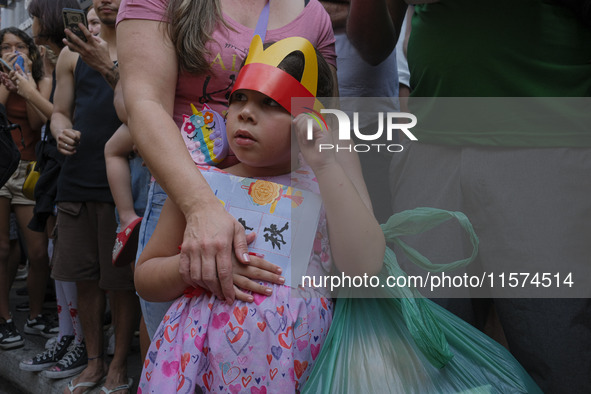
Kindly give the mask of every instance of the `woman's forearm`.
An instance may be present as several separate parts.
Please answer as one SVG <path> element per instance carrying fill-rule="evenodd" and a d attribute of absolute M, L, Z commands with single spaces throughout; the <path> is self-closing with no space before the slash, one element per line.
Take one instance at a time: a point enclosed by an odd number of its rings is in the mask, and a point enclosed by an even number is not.
<path fill-rule="evenodd" d="M 37 110 L 39 115 L 45 117 L 46 120 L 51 118 L 53 110 L 53 104 L 46 98 L 37 90 L 29 92 L 31 93 L 26 97 L 27 103 L 34 107 Z"/>

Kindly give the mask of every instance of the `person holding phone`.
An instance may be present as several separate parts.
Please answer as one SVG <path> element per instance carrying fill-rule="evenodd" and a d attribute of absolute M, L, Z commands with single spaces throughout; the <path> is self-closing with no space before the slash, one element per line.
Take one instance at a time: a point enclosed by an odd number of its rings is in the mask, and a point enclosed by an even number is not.
<path fill-rule="evenodd" d="M 17 169 L 10 179 L 0 190 L 0 278 L 8 278 L 9 228 L 11 209 L 16 215 L 20 235 L 24 238 L 30 269 L 27 281 L 29 296 L 30 312 L 24 328 L 26 333 L 51 336 L 56 334 L 56 327 L 42 314 L 42 310 L 46 286 L 49 274 L 49 264 L 47 252 L 47 238 L 45 234 L 32 231 L 26 227 L 33 215 L 34 201 L 25 197 L 22 192 L 22 187 L 25 180 L 27 168 L 32 161 L 36 160 L 35 143 L 40 140 L 41 128 L 47 118 L 35 108 L 9 76 L 17 73 L 27 79 L 43 97 L 49 98 L 51 86 L 50 79 L 44 78 L 42 60 L 33 39 L 20 29 L 13 27 L 0 30 L 0 53 L 4 61 L 13 69 L 9 74 L 1 72 L 0 101 L 6 108 L 8 118 L 13 123 L 19 124 L 22 131 L 12 130 L 12 136 L 21 153 L 21 160 Z M 11 317 L 8 299 L 10 284 L 8 280 L 1 280 L 0 285 L 0 349 L 11 349 L 22 346 L 24 342 Z M 16 62 L 22 58 L 22 66 Z"/>

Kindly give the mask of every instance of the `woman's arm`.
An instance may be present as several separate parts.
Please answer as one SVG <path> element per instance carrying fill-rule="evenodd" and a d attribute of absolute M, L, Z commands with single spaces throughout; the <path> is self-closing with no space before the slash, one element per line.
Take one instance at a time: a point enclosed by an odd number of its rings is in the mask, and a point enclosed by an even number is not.
<path fill-rule="evenodd" d="M 183 214 L 170 199 L 167 199 L 163 207 L 160 218 L 154 232 L 139 258 L 136 267 L 134 276 L 137 293 L 144 299 L 153 302 L 161 302 L 170 301 L 180 296 L 188 286 L 180 272 L 180 257 L 178 248 L 183 238 L 186 222 Z M 235 285 L 236 298 L 246 302 L 252 302 L 254 297 L 243 290 L 271 295 L 271 288 L 252 281 L 251 279 L 266 281 L 270 283 L 284 284 L 284 279 L 280 277 L 280 268 L 262 259 L 253 256 L 251 264 L 245 265 L 233 258 L 233 272 L 232 279 Z"/>
<path fill-rule="evenodd" d="M 209 288 L 218 298 L 233 301 L 235 294 L 232 282 L 232 268 L 231 261 L 232 247 L 237 258 L 244 263 L 249 260 L 244 230 L 238 222 L 223 210 L 210 188 L 194 164 L 183 141 L 179 130 L 172 118 L 178 72 L 178 64 L 175 51 L 166 33 L 167 25 L 160 22 L 145 20 L 125 20 L 119 23 L 117 34 L 120 71 L 125 104 L 128 116 L 128 125 L 135 143 L 153 175 L 180 209 L 187 221 L 180 258 L 181 271 L 187 284 Z"/>
<path fill-rule="evenodd" d="M 49 101 L 51 90 L 52 81 L 48 78 L 42 78 L 37 84 L 37 88 L 35 93 L 29 96 L 29 98 L 23 96 L 26 101 L 27 116 L 32 129 L 39 131 L 51 116 L 51 112 L 47 111 L 47 107 L 50 106 L 53 110 L 53 106 Z M 45 110 L 43 110 L 36 105 L 31 99 L 31 97 L 37 100 L 37 104 L 41 106 L 46 106 Z M 21 82 L 17 82 L 17 88 L 19 88 Z M 20 88 L 17 93 L 19 93 Z"/>
<path fill-rule="evenodd" d="M 6 105 L 10 92 L 6 86 L 5 87 L 4 81 L 9 81 L 7 74 L 6 74 L 2 72 L 0 76 L 0 79 L 1 77 L 3 82 L 4 83 L 0 84 L 0 103 L 4 105 Z"/>
<path fill-rule="evenodd" d="M 9 77 L 16 88 L 14 91 L 26 100 L 27 119 L 32 130 L 40 130 L 50 117 L 53 108 L 49 102 L 49 97 L 51 93 L 52 83 L 51 79 L 43 77 L 38 81 L 34 80 L 32 74 L 32 62 L 25 54 L 21 54 L 24 60 L 24 69 L 14 64 L 14 70 L 10 72 Z M 48 106 L 52 107 L 48 109 Z"/>
<path fill-rule="evenodd" d="M 37 85 L 31 77 L 26 77 L 20 73 L 16 72 L 12 72 L 11 75 L 13 83 L 18 87 L 16 92 L 26 100 L 27 104 L 27 110 L 29 110 L 29 105 L 38 112 L 39 116 L 42 116 L 46 120 L 51 118 L 53 108 L 53 104 L 48 100 L 51 92 L 51 86 L 52 82 L 50 78 L 44 77 Z"/>
<path fill-rule="evenodd" d="M 381 270 L 385 251 L 385 239 L 381 229 L 371 210 L 359 193 L 345 167 L 343 167 L 332 152 L 319 152 L 319 144 L 333 143 L 331 135 L 314 124 L 314 139 L 310 142 L 306 137 L 308 116 L 299 115 L 295 120 L 295 130 L 302 155 L 313 170 L 318 181 L 322 198 L 326 212 L 330 245 L 335 264 L 339 270 L 349 275 L 373 275 Z"/>

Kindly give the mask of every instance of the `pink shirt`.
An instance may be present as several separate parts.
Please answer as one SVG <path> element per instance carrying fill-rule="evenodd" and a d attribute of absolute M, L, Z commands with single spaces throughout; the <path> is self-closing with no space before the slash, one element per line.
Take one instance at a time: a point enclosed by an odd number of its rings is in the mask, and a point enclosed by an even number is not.
<path fill-rule="evenodd" d="M 182 123 L 182 114 L 191 114 L 190 103 L 194 104 L 199 110 L 203 103 L 208 103 L 212 108 L 220 113 L 225 112 L 232 87 L 241 65 L 246 55 L 254 30 L 240 24 L 225 15 L 226 22 L 234 31 L 219 24 L 213 34 L 213 39 L 208 45 L 211 55 L 211 70 L 205 75 L 197 76 L 184 71 L 180 73 L 177 84 L 174 111 L 174 119 L 179 127 Z M 265 42 L 273 42 L 287 37 L 298 36 L 308 39 L 322 54 L 329 64 L 336 66 L 335 40 L 329 16 L 322 5 L 316 0 L 311 0 L 297 18 L 288 24 L 280 28 L 267 31 Z M 169 0 L 122 0 L 118 16 L 118 22 L 127 19 L 141 19 L 161 21 L 166 19 L 166 10 Z"/>

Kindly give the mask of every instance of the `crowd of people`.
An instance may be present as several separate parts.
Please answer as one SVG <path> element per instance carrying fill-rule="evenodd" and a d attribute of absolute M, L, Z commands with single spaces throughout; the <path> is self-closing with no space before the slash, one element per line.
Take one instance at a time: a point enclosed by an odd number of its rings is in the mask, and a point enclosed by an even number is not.
<path fill-rule="evenodd" d="M 568 2 L 536 0 L 518 5 L 513 1 L 425 0 L 209 0 L 93 0 L 79 35 L 64 27 L 62 9 L 81 9 L 78 0 L 31 0 L 27 7 L 32 20 L 31 35 L 13 26 L 0 29 L 0 100 L 10 121 L 21 126 L 11 134 L 22 156 L 17 170 L 0 190 L 0 352 L 23 347 L 27 334 L 49 338 L 45 351 L 20 363 L 20 369 L 55 379 L 70 378 L 63 392 L 79 394 L 100 386 L 105 393 L 213 392 L 305 392 L 308 379 L 335 366 L 326 364 L 323 345 L 335 346 L 331 326 L 339 300 L 325 288 L 304 288 L 290 275 L 298 225 L 293 211 L 301 206 L 320 217 L 310 236 L 306 274 L 328 276 L 338 272 L 352 276 L 379 275 L 389 254 L 383 226 L 393 213 L 425 206 L 466 213 L 481 241 L 475 264 L 489 272 L 510 272 L 516 266 L 560 267 L 563 260 L 577 273 L 589 272 L 586 238 L 591 233 L 585 171 L 591 169 L 590 136 L 574 127 L 545 132 L 500 120 L 449 131 L 449 127 L 419 129 L 417 142 L 400 135 L 400 153 L 358 155 L 353 148 L 328 153 L 318 147 L 334 143 L 333 125 L 309 120 L 320 113 L 320 97 L 412 97 L 394 106 L 413 112 L 412 98 L 588 97 L 591 92 L 591 30 L 588 15 Z M 588 298 L 509 297 L 494 291 L 485 299 L 468 292 L 434 301 L 504 345 L 481 358 L 511 365 L 513 379 L 492 378 L 485 363 L 465 357 L 477 375 L 464 380 L 498 390 L 584 393 L 591 385 L 591 307 Z M 408 240 L 409 245 L 440 262 L 453 260 L 466 252 L 464 238 L 453 228 L 444 233 L 427 233 Z M 28 315 L 24 327 L 15 327 L 8 297 L 21 259 L 28 260 Z M 409 380 L 408 392 L 427 386 L 466 389 L 445 371 L 447 360 L 438 372 L 416 373 L 416 386 Z M 129 375 L 126 363 L 136 329 L 139 333 L 143 369 L 140 376 Z M 34 163 L 40 174 L 32 200 L 22 189 Z M 405 272 L 424 275 L 398 247 L 393 247 Z M 255 197 L 256 186 L 273 189 L 272 200 L 260 204 Z M 51 314 L 42 308 L 49 288 L 58 306 Z M 109 307 L 113 347 L 102 329 Z M 364 120 L 361 129 L 374 130 L 384 125 Z M 321 195 L 322 204 L 312 205 L 306 193 Z M 417 371 L 428 363 L 417 348 Z M 249 208 L 233 204 L 243 193 Z M 266 234 L 254 234 L 257 219 Z M 299 105 L 292 97 L 307 97 L 306 105 Z M 403 392 L 392 382 L 391 392 Z"/>

